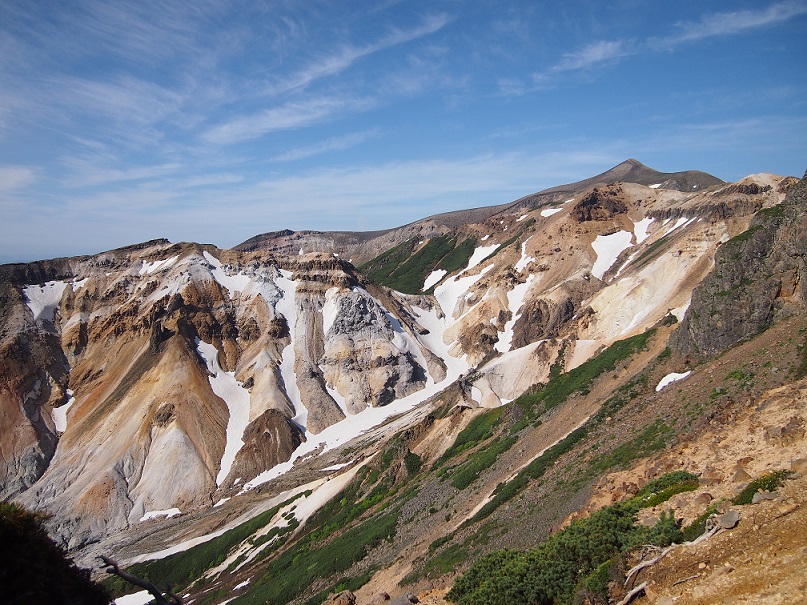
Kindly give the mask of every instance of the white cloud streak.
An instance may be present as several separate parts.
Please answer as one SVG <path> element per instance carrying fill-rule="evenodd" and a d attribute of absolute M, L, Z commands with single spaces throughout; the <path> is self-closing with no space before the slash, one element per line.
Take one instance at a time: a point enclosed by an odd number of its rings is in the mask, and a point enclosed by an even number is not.
<path fill-rule="evenodd" d="M 574 52 L 565 53 L 557 63 L 544 71 L 533 73 L 531 83 L 527 84 L 511 79 L 500 79 L 499 84 L 500 91 L 504 94 L 520 95 L 548 87 L 551 80 L 563 73 L 589 69 L 613 61 L 636 54 L 672 50 L 679 45 L 715 37 L 733 35 L 787 21 L 793 18 L 807 13 L 807 3 L 803 0 L 788 0 L 773 4 L 765 9 L 705 14 L 699 21 L 676 23 L 676 32 L 664 37 L 651 37 L 639 42 L 625 39 L 595 41 Z"/>
<path fill-rule="evenodd" d="M 630 42 L 623 40 L 617 40 L 613 41 L 599 41 L 588 45 L 577 52 L 565 54 L 559 63 L 552 67 L 549 71 L 556 72 L 584 69 L 615 59 L 626 56 L 634 52 L 630 47 Z"/>
<path fill-rule="evenodd" d="M 34 167 L 14 165 L 8 165 L 6 166 L 0 166 L 0 192 L 8 192 L 20 189 L 35 183 L 37 171 Z"/>
<path fill-rule="evenodd" d="M 698 22 L 681 22 L 677 24 L 678 32 L 658 41 L 651 41 L 651 45 L 672 46 L 686 42 L 690 42 L 713 37 L 732 35 L 778 23 L 784 22 L 800 15 L 807 14 L 807 3 L 799 0 L 776 3 L 762 10 L 747 10 L 731 12 L 715 13 L 703 16 Z"/>
<path fill-rule="evenodd" d="M 229 144 L 257 138 L 272 132 L 310 126 L 324 122 L 338 115 L 349 114 L 368 110 L 376 104 L 375 100 L 367 98 L 360 98 L 332 96 L 287 103 L 252 115 L 241 116 L 214 127 L 203 135 L 203 139 L 213 144 Z"/>
<path fill-rule="evenodd" d="M 374 129 L 369 131 L 348 134 L 343 136 L 330 138 L 312 145 L 291 149 L 273 158 L 276 161 L 294 161 L 318 155 L 335 151 L 340 151 L 348 149 L 380 135 L 380 129 Z"/>

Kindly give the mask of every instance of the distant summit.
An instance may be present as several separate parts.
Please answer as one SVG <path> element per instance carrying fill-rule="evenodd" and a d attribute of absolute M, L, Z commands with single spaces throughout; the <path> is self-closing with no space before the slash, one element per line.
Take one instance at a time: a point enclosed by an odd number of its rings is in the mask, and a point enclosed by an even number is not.
<path fill-rule="evenodd" d="M 331 252 L 350 259 L 357 264 L 365 262 L 389 247 L 399 244 L 417 235 L 428 239 L 468 224 L 482 222 L 500 214 L 507 214 L 519 211 L 530 211 L 547 204 L 558 204 L 591 188 L 606 186 L 617 182 L 634 183 L 651 187 L 686 192 L 696 192 L 725 182 L 705 172 L 693 170 L 669 173 L 660 172 L 644 165 L 636 159 L 631 158 L 600 174 L 577 182 L 557 186 L 528 195 L 508 203 L 436 214 L 402 226 L 389 229 L 369 232 L 348 232 L 292 231 L 287 229 L 255 235 L 232 249 L 243 252 L 262 250 L 283 254 L 293 254 L 303 252 Z"/>

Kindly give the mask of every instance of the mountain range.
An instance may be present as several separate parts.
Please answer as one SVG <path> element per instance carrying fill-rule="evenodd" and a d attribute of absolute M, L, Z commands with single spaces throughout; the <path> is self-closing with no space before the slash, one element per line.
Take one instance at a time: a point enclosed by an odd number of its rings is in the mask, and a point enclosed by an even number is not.
<path fill-rule="evenodd" d="M 48 530 L 83 565 L 92 567 L 98 554 L 113 556 L 132 570 L 182 588 L 191 603 L 320 603 L 335 592 L 369 603 L 383 594 L 417 593 L 422 602 L 438 603 L 475 560 L 511 549 L 531 549 L 572 521 L 633 495 L 666 472 L 687 471 L 700 481 L 670 505 L 682 527 L 767 473 L 787 469 L 790 479 L 762 507 L 802 505 L 805 440 L 805 252 L 805 181 L 761 172 L 731 184 L 699 171 L 659 173 L 631 159 L 595 177 L 526 196 L 508 204 L 438 214 L 398 228 L 367 233 L 280 231 L 258 235 L 229 250 L 206 244 L 152 241 L 94 255 L 0 266 L 0 496 L 49 515 Z M 674 587 L 671 573 L 654 579 L 644 598 L 716 602 L 704 578 Z M 797 560 L 778 586 L 796 590 L 805 562 Z M 637 522 L 651 525 L 663 517 L 661 506 L 637 512 Z M 803 518 L 798 506 L 770 528 Z M 750 584 L 746 593 L 768 602 L 763 590 Z M 738 429 L 763 431 L 754 439 L 742 439 Z M 780 553 L 792 548 L 779 536 Z"/>

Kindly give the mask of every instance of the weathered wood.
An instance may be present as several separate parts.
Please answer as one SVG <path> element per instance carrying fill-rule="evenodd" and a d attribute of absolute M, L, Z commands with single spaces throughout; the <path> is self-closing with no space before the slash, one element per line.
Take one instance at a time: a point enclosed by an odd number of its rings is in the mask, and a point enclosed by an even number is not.
<path fill-rule="evenodd" d="M 116 575 L 125 581 L 133 585 L 146 590 L 155 597 L 155 601 L 157 605 L 183 605 L 183 601 L 181 597 L 172 593 L 169 587 L 165 592 L 173 601 L 169 601 L 161 591 L 153 584 L 147 580 L 134 575 L 120 568 L 118 563 L 114 560 L 105 556 L 101 555 L 99 557 L 103 562 L 106 572 L 112 574 Z"/>

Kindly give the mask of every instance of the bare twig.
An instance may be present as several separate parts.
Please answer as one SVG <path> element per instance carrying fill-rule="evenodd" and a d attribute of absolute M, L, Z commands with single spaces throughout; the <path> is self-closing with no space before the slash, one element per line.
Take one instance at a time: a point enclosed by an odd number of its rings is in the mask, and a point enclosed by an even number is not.
<path fill-rule="evenodd" d="M 119 564 L 113 559 L 100 555 L 99 557 L 102 561 L 107 573 L 114 574 L 133 585 L 146 590 L 155 597 L 155 601 L 157 605 L 183 605 L 182 598 L 172 593 L 169 588 L 166 592 L 174 602 L 168 600 L 160 590 L 149 581 L 134 575 L 124 570 L 120 569 Z"/>
<path fill-rule="evenodd" d="M 624 587 L 628 587 L 642 569 L 654 565 L 670 552 L 677 545 L 672 545 L 661 551 L 655 558 L 641 562 L 635 566 L 628 572 L 624 585 Z"/>
<path fill-rule="evenodd" d="M 632 601 L 633 599 L 644 591 L 648 584 L 646 581 L 629 591 L 624 598 L 615 605 L 626 605 Z"/>
<path fill-rule="evenodd" d="M 696 574 L 691 576 L 690 576 L 677 581 L 672 584 L 672 586 L 675 586 L 686 582 L 690 580 L 695 579 L 700 577 L 700 574 Z"/>

